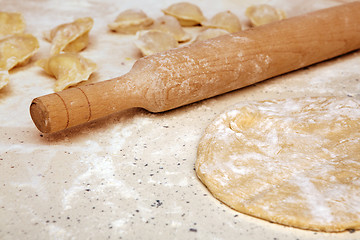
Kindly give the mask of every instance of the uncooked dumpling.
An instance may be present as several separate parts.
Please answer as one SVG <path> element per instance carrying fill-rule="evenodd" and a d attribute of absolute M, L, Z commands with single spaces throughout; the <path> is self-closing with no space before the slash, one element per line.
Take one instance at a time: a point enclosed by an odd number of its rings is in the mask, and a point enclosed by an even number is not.
<path fill-rule="evenodd" d="M 215 14 L 210 20 L 209 20 L 202 23 L 203 26 L 210 28 L 218 28 L 223 29 L 231 33 L 237 32 L 241 31 L 242 27 L 239 19 L 235 14 L 230 11 L 226 11 Z"/>
<path fill-rule="evenodd" d="M 178 43 L 177 41 L 171 34 L 164 32 L 156 30 L 146 30 L 142 31 L 137 32 L 137 39 L 135 42 L 136 45 L 141 51 L 144 56 L 150 55 L 156 53 L 165 51 L 174 48 L 178 47 Z"/>
<path fill-rule="evenodd" d="M 182 26 L 192 26 L 201 24 L 205 19 L 202 12 L 199 7 L 194 4 L 187 2 L 179 2 L 169 6 L 168 8 L 162 10 L 166 15 L 175 16 L 173 17 L 177 18 Z"/>
<path fill-rule="evenodd" d="M 247 8 L 245 13 L 248 18 L 253 26 L 257 26 L 266 24 L 281 20 L 286 18 L 286 15 L 284 11 L 276 9 L 273 7 L 269 5 L 265 4 L 260 4 L 262 5 L 257 5 L 251 6 Z"/>
<path fill-rule="evenodd" d="M 89 17 L 85 18 L 81 18 L 77 19 L 73 22 L 59 25 L 50 31 L 45 33 L 44 34 L 45 39 L 52 43 L 50 54 L 52 55 L 57 54 L 63 51 L 66 52 L 79 52 L 88 46 L 89 32 L 93 26 L 93 19 Z"/>
<path fill-rule="evenodd" d="M 217 37 L 222 35 L 229 34 L 229 32 L 224 29 L 216 28 L 209 28 L 199 33 L 197 37 L 196 36 L 196 41 L 200 41 L 209 39 Z"/>
<path fill-rule="evenodd" d="M 83 57 L 77 53 L 62 53 L 60 54 L 54 55 L 48 59 L 43 59 L 38 61 L 37 64 L 45 70 L 48 74 L 53 76 L 57 79 L 54 90 L 57 92 L 79 83 L 80 82 L 88 80 L 89 76 L 95 71 L 97 67 L 95 63 Z"/>
<path fill-rule="evenodd" d="M 307 98 L 247 102 L 236 106 L 222 114 L 209 125 L 199 144 L 196 171 L 201 180 L 215 197 L 237 211 L 273 222 L 305 229 L 333 232 L 343 231 L 347 229 L 360 229 L 360 101 L 350 97 L 345 98 L 327 97 Z"/>
<path fill-rule="evenodd" d="M 30 34 L 16 34 L 0 39 L 0 71 L 7 71 L 13 68 L 18 65 L 22 65 L 26 63 L 30 58 L 30 57 L 34 55 L 39 48 L 39 44 L 37 38 Z"/>
<path fill-rule="evenodd" d="M 0 12 L 0 37 L 14 34 L 19 33 L 23 33 L 25 29 L 25 23 L 23 17 L 20 13 L 12 12 Z"/>
<path fill-rule="evenodd" d="M 148 17 L 142 10 L 138 9 L 129 9 L 120 13 L 117 17 L 113 23 L 108 24 L 108 27 L 113 31 L 115 31 L 119 33 L 130 34 L 134 34 L 138 31 L 143 30 L 149 28 L 150 25 L 153 24 L 153 19 Z"/>
<path fill-rule="evenodd" d="M 25 34 L 21 33 L 22 34 L 16 34 L 5 37 L 0 40 L 0 89 L 4 87 L 8 84 L 9 80 L 9 75 L 8 71 L 17 66 L 26 64 L 33 55 L 37 52 L 39 48 L 39 44 L 37 39 L 33 35 L 29 34 Z"/>
<path fill-rule="evenodd" d="M 184 42 L 190 40 L 191 38 L 190 34 L 186 33 L 183 29 L 179 22 L 175 17 L 168 15 L 164 15 L 156 20 L 151 28 L 152 29 L 161 31 L 166 32 L 172 34 L 175 39 L 179 42 Z"/>

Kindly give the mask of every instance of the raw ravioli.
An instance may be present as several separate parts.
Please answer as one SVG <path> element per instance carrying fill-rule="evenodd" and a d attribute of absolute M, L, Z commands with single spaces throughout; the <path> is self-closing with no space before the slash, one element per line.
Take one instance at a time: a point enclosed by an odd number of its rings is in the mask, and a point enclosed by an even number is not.
<path fill-rule="evenodd" d="M 54 76 L 57 80 L 55 84 L 54 90 L 57 92 L 79 83 L 80 82 L 88 80 L 89 76 L 95 71 L 97 67 L 95 63 L 90 60 L 83 57 L 77 53 L 63 53 L 52 56 L 48 59 L 41 59 L 36 63 L 41 67 L 50 75 Z"/>

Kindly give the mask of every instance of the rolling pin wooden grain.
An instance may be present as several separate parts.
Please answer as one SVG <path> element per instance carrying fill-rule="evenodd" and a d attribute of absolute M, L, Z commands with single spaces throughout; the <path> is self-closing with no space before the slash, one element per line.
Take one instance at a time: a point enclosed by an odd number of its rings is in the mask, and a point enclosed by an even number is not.
<path fill-rule="evenodd" d="M 136 62 L 130 72 L 117 78 L 93 84 L 71 88 L 63 91 L 35 98 L 31 104 L 30 109 L 31 116 L 38 129 L 42 132 L 49 133 L 61 130 L 109 115 L 128 108 L 140 107 L 152 112 L 160 112 L 172 109 L 234 90 L 291 71 L 325 60 L 329 59 L 360 48 L 360 1 L 318 11 L 229 35 L 191 44 L 187 46 L 142 58 Z"/>

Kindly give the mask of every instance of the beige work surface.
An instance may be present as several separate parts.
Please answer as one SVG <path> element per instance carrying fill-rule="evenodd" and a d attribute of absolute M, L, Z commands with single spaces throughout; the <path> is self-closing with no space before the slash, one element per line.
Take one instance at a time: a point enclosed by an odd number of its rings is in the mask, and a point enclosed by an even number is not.
<path fill-rule="evenodd" d="M 23 13 L 27 25 L 26 32 L 34 34 L 40 40 L 40 50 L 29 65 L 12 70 L 9 85 L 0 91 L 0 239 L 250 239 L 254 240 L 277 239 L 281 240 L 310 239 L 360 239 L 360 232 L 326 233 L 307 231 L 279 225 L 238 213 L 215 199 L 197 178 L 194 169 L 198 142 L 206 127 L 216 116 L 232 105 L 241 101 L 306 96 L 350 96 L 360 99 L 360 51 L 355 52 L 227 94 L 164 113 L 155 114 L 139 109 L 127 110 L 104 119 L 52 135 L 43 135 L 34 127 L 29 114 L 29 106 L 33 98 L 53 92 L 54 80 L 34 64 L 34 60 L 48 56 L 50 44 L 42 39 L 42 33 L 59 24 L 72 21 L 78 17 L 94 17 L 95 24 L 90 33 L 90 46 L 81 54 L 97 63 L 100 69 L 90 77 L 89 82 L 97 82 L 125 74 L 141 54 L 133 44 L 134 36 L 126 36 L 108 32 L 107 25 L 123 10 L 136 7 L 142 9 L 153 18 L 163 15 L 160 10 L 176 1 L 170 0 L 104 0 L 85 0 L 81 1 L 61 0 L 0 0 L 0 11 L 17 11 Z M 198 0 L 193 2 L 200 6 L 207 18 L 218 12 L 230 9 L 240 17 L 244 26 L 248 24 L 244 15 L 245 8 L 252 3 L 266 2 L 284 10 L 291 16 L 345 2 L 325 0 L 318 1 L 303 0 L 289 1 L 285 0 L 263 1 L 237 0 Z"/>

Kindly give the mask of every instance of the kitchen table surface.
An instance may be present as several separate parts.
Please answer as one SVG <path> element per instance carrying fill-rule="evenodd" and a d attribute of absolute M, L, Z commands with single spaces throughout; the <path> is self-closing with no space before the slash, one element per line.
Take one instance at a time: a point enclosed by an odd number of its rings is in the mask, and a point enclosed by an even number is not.
<path fill-rule="evenodd" d="M 0 11 L 23 13 L 26 24 L 26 32 L 34 35 L 39 40 L 40 48 L 28 64 L 11 70 L 9 84 L 0 91 L 0 239 L 247 239 L 257 240 L 274 239 L 282 240 L 309 239 L 360 239 L 360 231 L 347 231 L 340 233 L 326 233 L 302 230 L 272 223 L 236 212 L 214 198 L 196 176 L 194 168 L 199 140 L 208 124 L 219 114 L 238 102 L 253 100 L 310 96 L 345 96 L 360 99 L 360 52 L 356 51 L 229 93 L 163 113 L 151 113 L 142 109 L 129 109 L 95 121 L 54 134 L 43 134 L 38 131 L 30 117 L 29 106 L 33 98 L 53 92 L 55 80 L 35 64 L 36 60 L 48 57 L 50 45 L 43 37 L 43 33 L 63 23 L 71 22 L 79 17 L 93 17 L 94 25 L 90 33 L 89 46 L 80 54 L 98 64 L 98 70 L 92 74 L 89 80 L 80 84 L 94 83 L 119 76 L 129 71 L 136 60 L 142 56 L 138 48 L 134 45 L 135 35 L 127 35 L 111 32 L 107 26 L 122 11 L 132 8 L 142 9 L 150 18 L 163 16 L 161 10 L 178 1 L 172 0 L 77 0 L 0 0 Z M 244 29 L 250 26 L 244 12 L 249 5 L 266 3 L 285 11 L 289 17 L 351 1 L 311 0 L 255 0 L 194 0 L 207 19 L 221 11 L 230 10 L 239 17 Z M 185 29 L 194 36 L 199 31 L 199 27 Z"/>

